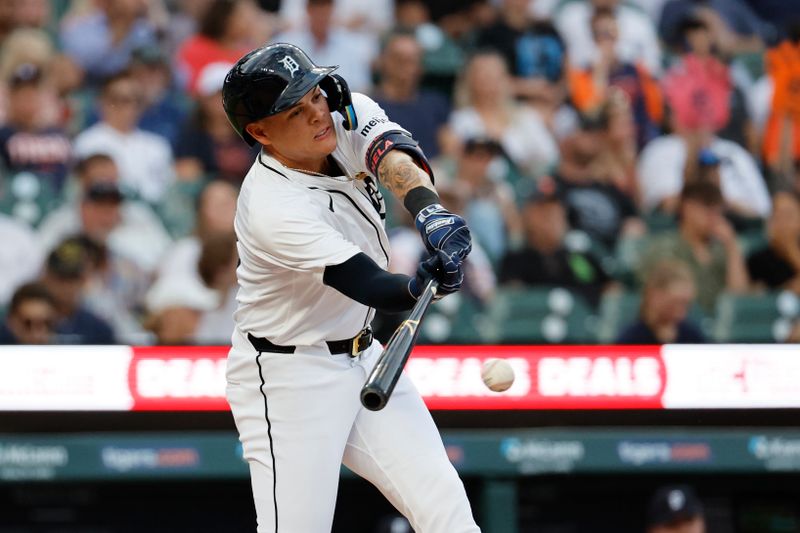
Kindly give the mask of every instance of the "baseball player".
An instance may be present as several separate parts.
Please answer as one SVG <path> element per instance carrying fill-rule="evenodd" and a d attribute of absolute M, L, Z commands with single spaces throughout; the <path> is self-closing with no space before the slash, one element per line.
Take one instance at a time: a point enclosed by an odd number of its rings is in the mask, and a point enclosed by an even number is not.
<path fill-rule="evenodd" d="M 227 395 L 250 469 L 259 533 L 317 533 L 331 530 L 341 463 L 377 486 L 419 533 L 469 533 L 478 532 L 463 485 L 447 457 L 435 425 L 420 396 L 406 376 L 401 377 L 387 406 L 378 413 L 361 408 L 359 393 L 382 348 L 372 337 L 370 324 L 376 309 L 391 311 L 410 309 L 431 277 L 440 281 L 440 295 L 459 290 L 462 280 L 462 262 L 471 249 L 470 233 L 462 218 L 444 209 L 439 203 L 428 161 L 408 131 L 390 120 L 374 101 L 349 89 L 334 67 L 317 67 L 302 50 L 290 44 L 273 44 L 254 50 L 242 58 L 228 73 L 223 88 L 223 106 L 234 128 L 249 144 L 263 147 L 242 185 L 235 220 L 240 262 L 238 304 L 227 372 Z M 385 206 L 378 181 L 402 201 L 413 217 L 430 254 L 413 277 L 388 272 L 388 241 L 384 226 Z"/>

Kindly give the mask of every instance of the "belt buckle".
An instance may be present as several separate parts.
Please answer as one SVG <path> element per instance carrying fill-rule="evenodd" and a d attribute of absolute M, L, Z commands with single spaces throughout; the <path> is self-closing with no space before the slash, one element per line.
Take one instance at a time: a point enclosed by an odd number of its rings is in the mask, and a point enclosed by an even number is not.
<path fill-rule="evenodd" d="M 365 328 L 358 333 L 352 340 L 351 342 L 350 357 L 358 357 L 362 352 L 368 348 L 372 341 L 372 333 L 371 328 Z"/>

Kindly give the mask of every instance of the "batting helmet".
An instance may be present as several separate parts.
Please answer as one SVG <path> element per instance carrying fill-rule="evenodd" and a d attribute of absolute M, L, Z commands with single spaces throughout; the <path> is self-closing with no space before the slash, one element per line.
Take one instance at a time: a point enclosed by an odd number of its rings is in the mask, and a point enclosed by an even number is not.
<path fill-rule="evenodd" d="M 343 124 L 349 131 L 358 125 L 353 107 L 350 92 L 344 79 L 332 73 L 337 67 L 320 67 L 314 64 L 304 51 L 292 44 L 278 43 L 263 46 L 248 53 L 234 65 L 225 78 L 222 92 L 224 109 L 230 122 L 239 135 L 252 147 L 257 141 L 245 131 L 245 127 L 250 123 L 286 110 L 298 102 L 311 90 L 318 85 L 325 91 L 331 110 L 340 112 L 344 118 Z"/>

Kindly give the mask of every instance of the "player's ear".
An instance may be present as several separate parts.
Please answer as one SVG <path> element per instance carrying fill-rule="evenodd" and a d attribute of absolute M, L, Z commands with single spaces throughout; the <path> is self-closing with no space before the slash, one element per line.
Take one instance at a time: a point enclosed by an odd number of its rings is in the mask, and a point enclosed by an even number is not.
<path fill-rule="evenodd" d="M 259 143 L 263 145 L 271 145 L 272 143 L 270 138 L 263 124 L 260 120 L 249 124 L 245 127 L 245 131 L 251 136 Z"/>

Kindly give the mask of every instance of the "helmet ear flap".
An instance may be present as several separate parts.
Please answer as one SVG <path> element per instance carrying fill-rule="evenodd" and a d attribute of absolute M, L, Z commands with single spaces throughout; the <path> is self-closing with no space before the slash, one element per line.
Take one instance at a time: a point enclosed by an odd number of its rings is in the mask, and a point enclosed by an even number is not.
<path fill-rule="evenodd" d="M 325 91 L 330 109 L 339 112 L 344 119 L 342 123 L 343 127 L 347 130 L 354 130 L 358 124 L 357 117 L 352 102 L 351 92 L 345 80 L 337 74 L 331 74 L 322 79 L 319 85 L 322 90 Z"/>

